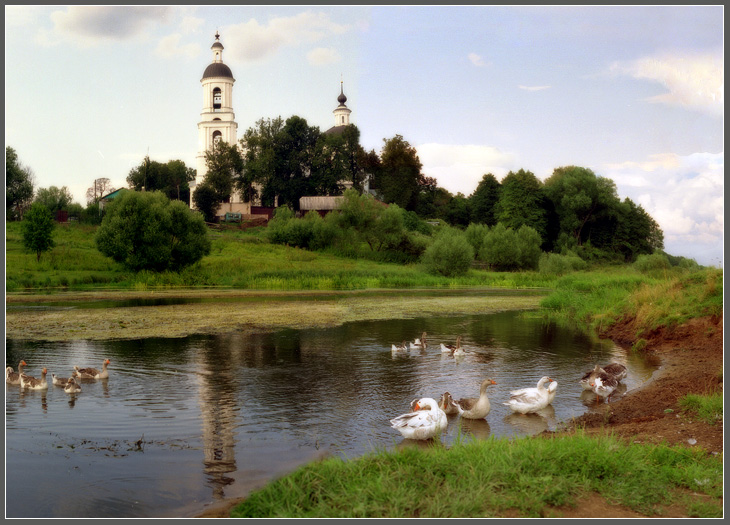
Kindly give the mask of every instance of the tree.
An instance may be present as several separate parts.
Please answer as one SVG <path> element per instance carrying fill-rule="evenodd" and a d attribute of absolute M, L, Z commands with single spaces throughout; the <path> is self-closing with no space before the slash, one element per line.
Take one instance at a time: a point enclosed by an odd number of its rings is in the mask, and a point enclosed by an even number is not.
<path fill-rule="evenodd" d="M 351 124 L 344 128 L 341 133 L 321 134 L 316 144 L 312 164 L 312 173 L 310 179 L 310 188 L 313 195 L 338 195 L 342 193 L 344 181 L 350 181 L 354 189 L 362 192 L 366 174 L 361 164 L 367 155 L 359 143 L 360 131 L 355 125 Z"/>
<path fill-rule="evenodd" d="M 538 232 L 543 242 L 547 241 L 547 230 L 548 220 L 545 205 L 545 197 L 543 192 L 542 183 L 533 173 L 521 169 L 517 172 L 509 172 L 502 181 L 500 196 L 496 206 L 496 219 L 506 227 L 515 230 L 526 224 Z"/>
<path fill-rule="evenodd" d="M 88 188 L 86 194 L 87 204 L 98 203 L 99 199 L 104 196 L 115 191 L 115 188 L 111 184 L 110 178 L 98 178 L 95 179 L 92 187 Z"/>
<path fill-rule="evenodd" d="M 527 225 L 523 225 L 517 230 L 505 227 L 503 223 L 499 223 L 487 231 L 482 242 L 478 257 L 496 270 L 505 271 L 525 269 L 537 269 L 541 252 L 540 248 L 541 238 L 535 230 Z"/>
<path fill-rule="evenodd" d="M 544 183 L 544 192 L 548 199 L 552 202 L 559 221 L 560 232 L 569 235 L 575 240 L 575 244 L 579 246 L 588 239 L 592 238 L 592 245 L 597 245 L 591 235 L 591 228 L 602 218 L 613 214 L 619 203 L 614 182 L 609 179 L 598 177 L 589 169 L 575 166 L 568 166 L 555 169 L 553 173 Z"/>
<path fill-rule="evenodd" d="M 242 172 L 235 178 L 235 187 L 240 192 L 244 202 L 249 202 L 260 196 L 264 205 L 273 206 L 276 196 L 271 183 L 275 177 L 278 160 L 276 154 L 275 144 L 276 138 L 283 128 L 284 124 L 280 116 L 269 120 L 260 119 L 254 127 L 247 129 L 240 141 L 243 165 Z M 259 195 L 257 187 L 267 190 L 265 195 Z"/>
<path fill-rule="evenodd" d="M 23 213 L 32 203 L 34 190 L 34 178 L 32 170 L 28 167 L 22 165 L 19 161 L 17 153 L 12 147 L 6 146 L 6 217 L 9 219 L 22 219 Z"/>
<path fill-rule="evenodd" d="M 456 226 L 461 226 L 466 227 L 470 222 L 471 212 L 469 200 L 462 193 L 459 193 L 450 200 L 446 209 L 446 221 L 450 224 Z"/>
<path fill-rule="evenodd" d="M 73 203 L 73 198 L 66 186 L 59 188 L 55 186 L 52 186 L 48 188 L 39 188 L 36 193 L 35 202 L 38 202 L 42 204 L 53 214 L 61 210 L 68 210 L 68 207 Z"/>
<path fill-rule="evenodd" d="M 394 203 L 407 210 L 415 210 L 418 204 L 421 188 L 426 183 L 421 171 L 422 165 L 415 149 L 400 134 L 390 139 L 384 139 L 384 146 L 381 153 L 381 168 L 378 172 L 374 185 L 378 190 L 386 203 Z"/>
<path fill-rule="evenodd" d="M 473 222 L 487 225 L 488 226 L 494 226 L 497 222 L 495 210 L 499 198 L 501 187 L 499 182 L 493 174 L 489 173 L 484 175 L 474 191 L 469 198 L 471 206 Z"/>
<path fill-rule="evenodd" d="M 40 261 L 41 255 L 44 251 L 50 250 L 55 244 L 52 236 L 55 225 L 52 214 L 42 203 L 36 201 L 25 215 L 22 226 L 23 236 L 23 245 L 30 251 L 36 253 L 37 261 Z"/>
<path fill-rule="evenodd" d="M 145 192 L 128 191 L 111 203 L 97 232 L 96 243 L 99 251 L 133 271 L 147 270 L 158 271 L 170 270 L 177 271 L 198 261 L 210 252 L 211 243 L 201 214 L 190 210 L 180 201 L 170 201 L 161 191 Z"/>
<path fill-rule="evenodd" d="M 136 191 L 161 191 L 170 199 L 175 199 L 189 202 L 189 184 L 195 177 L 195 169 L 186 167 L 182 160 L 172 160 L 165 163 L 150 160 L 149 156 L 146 156 L 138 167 L 131 169 L 127 177 L 127 182 L 130 188 Z"/>
<path fill-rule="evenodd" d="M 616 230 L 613 239 L 613 247 L 623 255 L 625 261 L 629 262 L 633 261 L 640 255 L 648 255 L 663 249 L 663 233 L 658 224 L 640 205 L 636 205 L 631 199 L 626 198 L 619 205 L 619 217 Z"/>

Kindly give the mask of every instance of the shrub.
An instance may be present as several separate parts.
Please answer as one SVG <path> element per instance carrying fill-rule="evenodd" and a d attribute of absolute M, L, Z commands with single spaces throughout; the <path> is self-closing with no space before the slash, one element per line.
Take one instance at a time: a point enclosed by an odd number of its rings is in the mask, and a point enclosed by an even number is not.
<path fill-rule="evenodd" d="M 478 254 L 480 252 L 482 245 L 484 239 L 490 228 L 486 224 L 476 223 L 471 223 L 465 230 L 465 235 L 467 240 L 471 245 L 474 250 L 474 254 Z"/>
<path fill-rule="evenodd" d="M 670 268 L 670 262 L 666 255 L 657 252 L 649 255 L 643 254 L 638 256 L 637 260 L 633 264 L 634 268 L 643 273 L 648 273 L 656 271 L 666 270 Z"/>
<path fill-rule="evenodd" d="M 110 204 L 96 236 L 96 244 L 100 252 L 136 272 L 147 270 L 158 272 L 169 270 L 177 271 L 198 261 L 210 252 L 211 244 L 203 217 L 200 213 L 189 210 L 185 204 L 179 201 L 172 202 L 161 192 L 142 192 L 128 191 Z"/>
<path fill-rule="evenodd" d="M 453 229 L 445 228 L 437 235 L 431 244 L 424 252 L 421 260 L 429 272 L 449 277 L 466 274 L 474 258 L 474 250 L 463 234 Z"/>
<path fill-rule="evenodd" d="M 537 269 L 540 255 L 541 236 L 532 228 L 523 224 L 517 232 L 510 228 L 506 228 L 502 223 L 498 223 L 484 235 L 478 257 L 496 270 L 505 271 L 525 269 Z"/>
<path fill-rule="evenodd" d="M 538 266 L 541 273 L 551 275 L 563 275 L 573 271 L 582 270 L 587 267 L 587 263 L 576 255 L 565 255 L 553 253 L 541 253 Z"/>

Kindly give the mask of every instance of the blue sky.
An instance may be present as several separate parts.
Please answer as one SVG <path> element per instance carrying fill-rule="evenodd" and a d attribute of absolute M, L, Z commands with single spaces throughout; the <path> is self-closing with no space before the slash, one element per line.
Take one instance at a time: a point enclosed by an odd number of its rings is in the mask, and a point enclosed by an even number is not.
<path fill-rule="evenodd" d="M 511 170 L 526 169 L 544 181 L 559 166 L 579 165 L 615 181 L 619 195 L 642 205 L 663 228 L 666 251 L 709 265 L 722 266 L 724 221 L 724 99 L 723 6 L 594 7 L 394 6 L 150 6 L 124 7 L 5 6 L 5 144 L 15 148 L 22 162 L 34 171 L 36 187 L 67 186 L 77 202 L 86 205 L 86 191 L 99 176 L 109 178 L 115 187 L 124 186 L 130 169 L 138 165 L 147 153 L 156 161 L 179 159 L 194 168 L 199 118 L 203 100 L 200 79 L 211 58 L 210 47 L 218 30 L 224 47 L 223 60 L 234 72 L 234 108 L 240 136 L 259 119 L 299 115 L 323 131 L 332 126 L 342 79 L 352 122 L 360 129 L 362 146 L 380 152 L 384 140 L 399 134 L 418 150 L 425 174 L 453 193 L 471 194 L 484 173 L 492 172 L 499 180 Z"/>

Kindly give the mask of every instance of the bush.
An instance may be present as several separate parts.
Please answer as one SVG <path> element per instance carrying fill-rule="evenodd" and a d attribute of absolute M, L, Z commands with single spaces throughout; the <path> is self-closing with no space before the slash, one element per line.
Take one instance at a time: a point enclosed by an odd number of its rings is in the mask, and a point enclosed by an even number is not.
<path fill-rule="evenodd" d="M 456 276 L 465 274 L 468 270 L 474 258 L 474 250 L 467 240 L 465 236 L 456 230 L 449 228 L 444 228 L 435 238 L 431 244 L 425 251 L 421 259 L 422 262 L 430 273 L 439 274 L 448 277 Z"/>
<path fill-rule="evenodd" d="M 538 265 L 540 273 L 552 275 L 563 275 L 574 271 L 586 269 L 587 263 L 575 254 L 565 255 L 553 253 L 544 253 L 540 256 Z"/>
<path fill-rule="evenodd" d="M 643 254 L 638 256 L 637 260 L 633 264 L 634 268 L 643 273 L 648 273 L 656 271 L 660 271 L 669 269 L 671 265 L 667 256 L 661 253 L 654 253 L 649 255 Z"/>
<path fill-rule="evenodd" d="M 464 232 L 467 240 L 471 245 L 474 250 L 474 254 L 478 254 L 480 252 L 482 245 L 484 239 L 490 228 L 486 224 L 476 223 L 470 223 Z"/>
<path fill-rule="evenodd" d="M 210 252 L 211 244 L 203 218 L 200 213 L 189 210 L 185 204 L 179 201 L 172 202 L 161 192 L 141 192 L 129 191 L 110 204 L 96 236 L 96 244 L 100 252 L 136 272 L 147 270 L 158 272 L 169 270 L 177 271 L 198 261 Z"/>
<path fill-rule="evenodd" d="M 506 271 L 537 268 L 541 252 L 540 248 L 541 238 L 535 229 L 525 225 L 521 226 L 517 232 L 510 228 L 506 228 L 502 223 L 498 223 L 484 235 L 478 257 L 496 270 Z"/>

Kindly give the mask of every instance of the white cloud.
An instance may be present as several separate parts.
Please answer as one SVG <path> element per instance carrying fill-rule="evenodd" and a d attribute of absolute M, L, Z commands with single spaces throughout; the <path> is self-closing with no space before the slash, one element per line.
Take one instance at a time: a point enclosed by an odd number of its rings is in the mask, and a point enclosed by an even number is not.
<path fill-rule="evenodd" d="M 296 46 L 302 43 L 312 43 L 320 41 L 329 36 L 342 34 L 350 30 L 351 26 L 334 23 L 325 13 L 314 13 L 309 11 L 290 17 L 273 18 L 266 25 L 262 25 L 253 18 L 247 22 L 222 28 L 221 35 L 225 37 L 227 50 L 231 50 L 229 55 L 233 60 L 248 61 L 254 61 L 264 59 L 273 55 L 285 46 Z"/>
<path fill-rule="evenodd" d="M 552 86 L 547 85 L 543 86 L 529 86 L 519 85 L 518 88 L 523 90 L 532 91 L 538 91 L 548 89 Z"/>
<path fill-rule="evenodd" d="M 39 17 L 42 16 L 42 6 L 10 5 L 12 6 L 5 5 L 5 23 L 6 27 L 19 27 L 36 24 Z"/>
<path fill-rule="evenodd" d="M 315 48 L 307 54 L 307 59 L 310 64 L 317 66 L 340 62 L 341 57 L 334 48 Z"/>
<path fill-rule="evenodd" d="M 199 44 L 193 43 L 181 46 L 180 42 L 182 35 L 178 33 L 175 33 L 162 38 L 159 43 L 155 51 L 156 54 L 164 58 L 173 58 L 179 56 L 183 56 L 189 58 L 195 58 L 200 54 L 201 48 Z"/>
<path fill-rule="evenodd" d="M 501 151 L 494 147 L 478 145 L 451 145 L 428 143 L 416 147 L 419 159 L 423 165 L 422 173 L 427 176 L 436 178 L 439 186 L 455 194 L 459 192 L 467 196 L 473 193 L 485 173 L 492 173 L 499 179 L 508 172 L 514 162 L 513 155 Z"/>
<path fill-rule="evenodd" d="M 53 32 L 41 31 L 38 39 L 45 44 L 52 44 L 64 41 L 69 41 L 81 46 L 92 46 L 103 42 L 128 40 L 136 37 L 145 36 L 148 27 L 157 22 L 165 22 L 167 17 L 172 16 L 173 8 L 165 6 L 71 6 L 64 10 L 54 11 L 50 16 L 54 26 Z"/>
<path fill-rule="evenodd" d="M 179 25 L 180 31 L 184 34 L 190 34 L 196 32 L 200 26 L 204 25 L 204 19 L 191 16 L 184 16 L 182 20 Z"/>
<path fill-rule="evenodd" d="M 481 56 L 475 53 L 469 53 L 468 57 L 472 64 L 479 67 L 483 67 L 487 65 L 486 64 Z"/>
<path fill-rule="evenodd" d="M 694 258 L 702 264 L 715 264 L 722 259 L 724 223 L 724 154 L 696 153 L 686 156 L 671 154 L 654 155 L 645 160 L 606 165 L 604 175 L 616 182 L 619 194 L 641 205 L 660 226 L 664 234 L 665 249 L 668 253 Z M 700 252 L 705 260 L 698 259 Z"/>
<path fill-rule="evenodd" d="M 609 68 L 612 72 L 657 82 L 667 88 L 668 92 L 646 99 L 650 102 L 684 107 L 722 117 L 724 113 L 724 62 L 722 50 L 716 53 L 688 55 L 667 55 L 643 58 L 628 62 L 616 62 Z"/>

